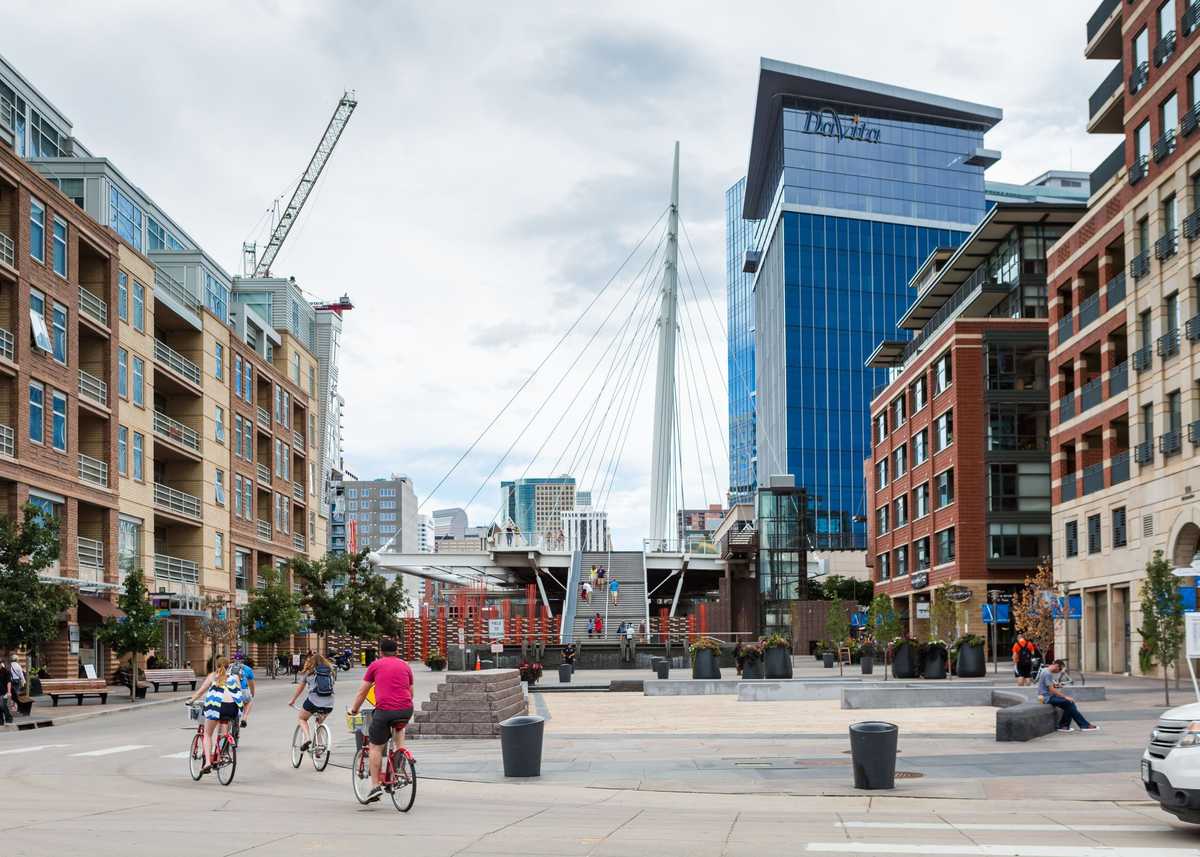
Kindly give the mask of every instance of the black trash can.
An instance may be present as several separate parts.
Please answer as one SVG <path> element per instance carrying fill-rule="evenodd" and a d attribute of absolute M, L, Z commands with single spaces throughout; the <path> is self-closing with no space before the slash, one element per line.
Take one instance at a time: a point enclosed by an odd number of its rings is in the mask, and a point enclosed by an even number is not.
<path fill-rule="evenodd" d="M 895 772 L 898 738 L 898 727 L 890 723 L 878 721 L 866 721 L 849 725 L 854 787 L 860 789 L 894 789 Z"/>
<path fill-rule="evenodd" d="M 559 664 L 558 671 L 559 679 L 560 683 L 571 683 L 572 667 L 568 664 Z"/>
<path fill-rule="evenodd" d="M 668 679 L 670 671 L 670 662 L 665 659 L 659 658 L 655 666 L 655 671 L 658 679 Z"/>
<path fill-rule="evenodd" d="M 531 715 L 518 715 L 499 723 L 504 775 L 508 777 L 540 777 L 540 768 L 544 728 L 544 718 Z"/>
<path fill-rule="evenodd" d="M 873 675 L 873 656 L 867 655 L 862 655 L 860 659 L 861 674 L 866 675 Z"/>
<path fill-rule="evenodd" d="M 824 652 L 822 655 L 823 666 L 828 669 L 833 668 L 835 661 L 835 655 L 831 652 Z"/>
<path fill-rule="evenodd" d="M 377 659 L 377 650 L 371 646 L 365 649 L 364 665 L 369 666 Z"/>
<path fill-rule="evenodd" d="M 659 663 L 665 660 L 662 656 L 652 656 L 650 659 L 650 664 L 652 672 L 657 672 Z"/>

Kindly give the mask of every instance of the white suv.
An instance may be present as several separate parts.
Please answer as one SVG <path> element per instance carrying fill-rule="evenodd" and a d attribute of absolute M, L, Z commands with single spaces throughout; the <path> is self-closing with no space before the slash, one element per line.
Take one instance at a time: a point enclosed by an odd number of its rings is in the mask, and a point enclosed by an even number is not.
<path fill-rule="evenodd" d="M 1200 824 L 1200 702 L 1169 709 L 1157 722 L 1141 761 L 1141 776 L 1147 794 L 1159 802 L 1163 809 L 1186 822 Z"/>

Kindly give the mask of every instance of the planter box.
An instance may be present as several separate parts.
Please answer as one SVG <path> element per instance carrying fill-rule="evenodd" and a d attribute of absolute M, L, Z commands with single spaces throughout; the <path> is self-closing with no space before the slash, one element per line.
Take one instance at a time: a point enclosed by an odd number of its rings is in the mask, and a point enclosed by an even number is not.
<path fill-rule="evenodd" d="M 446 665 L 442 663 L 435 664 L 429 665 L 429 669 L 434 672 L 440 672 L 444 670 Z"/>
<path fill-rule="evenodd" d="M 824 668 L 829 669 L 833 668 L 835 661 L 835 654 L 831 652 L 824 652 L 822 655 L 822 659 Z"/>
<path fill-rule="evenodd" d="M 792 678 L 793 674 L 790 649 L 775 646 L 767 648 L 765 654 L 765 674 L 767 679 L 785 679 Z"/>
<path fill-rule="evenodd" d="M 765 675 L 764 663 L 762 659 L 747 659 L 744 663 L 741 677 L 743 680 L 764 679 Z"/>
<path fill-rule="evenodd" d="M 948 676 L 946 667 L 947 657 L 943 649 L 933 649 L 925 653 L 922 664 L 922 674 L 925 679 L 944 679 Z"/>
<path fill-rule="evenodd" d="M 916 678 L 920 675 L 916 647 L 906 643 L 897 647 L 893 654 L 892 675 L 897 678 Z"/>
<path fill-rule="evenodd" d="M 963 678 L 971 678 L 984 677 L 986 673 L 986 662 L 983 644 L 977 645 L 963 645 L 958 648 L 956 663 L 956 675 Z"/>
<path fill-rule="evenodd" d="M 709 650 L 700 650 L 695 653 L 692 668 L 692 679 L 717 679 L 721 678 L 716 654 Z"/>

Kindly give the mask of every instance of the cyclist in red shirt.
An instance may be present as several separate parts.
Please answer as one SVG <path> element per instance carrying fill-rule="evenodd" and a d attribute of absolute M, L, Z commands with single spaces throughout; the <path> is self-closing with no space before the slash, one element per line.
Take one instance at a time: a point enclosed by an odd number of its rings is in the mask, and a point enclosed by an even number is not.
<path fill-rule="evenodd" d="M 392 640 L 383 640 L 380 645 L 381 656 L 369 666 L 349 712 L 357 714 L 371 689 L 375 688 L 375 706 L 369 730 L 369 761 L 373 787 L 367 802 L 377 801 L 382 797 L 381 776 L 382 754 L 395 724 L 399 727 L 395 737 L 396 746 L 404 746 L 404 728 L 413 716 L 413 673 L 408 664 L 397 656 L 397 644 Z"/>

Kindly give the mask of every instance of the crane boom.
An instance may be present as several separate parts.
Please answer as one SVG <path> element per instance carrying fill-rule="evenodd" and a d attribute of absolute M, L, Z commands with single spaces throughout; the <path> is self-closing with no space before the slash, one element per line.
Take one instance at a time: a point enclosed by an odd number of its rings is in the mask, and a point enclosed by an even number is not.
<path fill-rule="evenodd" d="M 255 278 L 269 276 L 271 265 L 281 248 L 347 124 L 357 104 L 354 91 L 347 91 L 340 100 L 316 149 L 289 202 L 273 230 L 269 241 L 254 271 Z"/>

